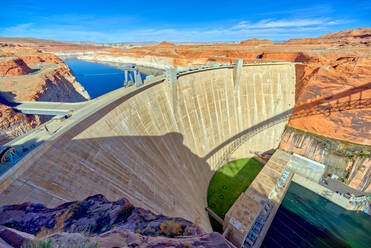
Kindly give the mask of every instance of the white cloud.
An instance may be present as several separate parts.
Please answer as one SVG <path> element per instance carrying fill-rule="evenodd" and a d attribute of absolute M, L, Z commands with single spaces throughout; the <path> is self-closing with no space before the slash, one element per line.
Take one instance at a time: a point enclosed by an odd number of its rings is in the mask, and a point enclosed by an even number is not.
<path fill-rule="evenodd" d="M 337 21 L 333 21 L 326 19 L 297 19 L 287 20 L 283 19 L 279 20 L 266 19 L 255 23 L 250 23 L 246 21 L 242 21 L 232 28 L 235 29 L 255 29 L 274 28 L 279 27 L 283 28 L 296 27 L 319 26 L 323 26 L 336 25 L 342 22 Z"/>
<path fill-rule="evenodd" d="M 317 5 L 305 8 L 288 9 L 284 9 L 276 11 L 271 11 L 258 13 L 255 15 L 260 16 L 271 16 L 276 15 L 295 16 L 299 16 L 303 18 L 305 18 L 317 16 L 325 16 L 329 14 L 329 13 L 333 13 L 335 10 L 331 5 L 325 4 L 319 4 L 321 5 Z"/>
<path fill-rule="evenodd" d="M 3 29 L 1 33 L 8 34 L 10 35 L 8 36 L 17 36 L 13 34 L 22 34 L 27 33 L 30 28 L 32 25 L 32 23 L 23 23 L 25 24 L 21 24 L 14 26 L 13 26 Z"/>

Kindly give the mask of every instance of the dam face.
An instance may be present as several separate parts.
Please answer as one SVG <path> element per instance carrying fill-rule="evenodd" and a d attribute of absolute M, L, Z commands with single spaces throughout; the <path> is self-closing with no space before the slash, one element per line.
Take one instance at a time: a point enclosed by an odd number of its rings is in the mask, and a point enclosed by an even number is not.
<path fill-rule="evenodd" d="M 287 121 L 268 127 L 232 149 L 233 141 L 246 133 L 249 128 L 293 108 L 295 99 L 295 64 L 283 64 L 249 65 L 242 68 L 238 85 L 234 85 L 234 68 L 220 68 L 212 70 L 204 70 L 179 76 L 175 88 L 164 80 L 137 90 L 109 103 L 90 114 L 84 109 L 74 112 L 71 118 L 74 122 L 73 126 L 62 130 L 56 138 L 42 144 L 19 162 L 16 167 L 0 185 L 0 205 L 13 204 L 27 201 L 40 202 L 51 208 L 67 201 L 80 200 L 97 193 L 104 194 L 110 201 L 124 197 L 128 198 L 134 205 L 171 216 L 179 216 L 199 224 L 206 231 L 212 231 L 205 208 L 207 204 L 206 196 L 209 182 L 215 171 L 229 159 L 249 157 L 254 152 L 263 152 L 277 147 Z M 109 96 L 104 96 L 100 100 L 94 101 L 89 105 L 90 109 L 100 105 L 100 101 L 109 101 Z"/>

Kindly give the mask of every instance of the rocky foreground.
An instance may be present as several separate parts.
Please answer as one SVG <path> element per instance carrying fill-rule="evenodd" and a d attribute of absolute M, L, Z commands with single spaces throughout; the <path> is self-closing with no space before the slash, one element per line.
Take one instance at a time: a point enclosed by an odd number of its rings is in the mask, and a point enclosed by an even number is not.
<path fill-rule="evenodd" d="M 125 199 L 114 202 L 110 202 L 101 195 L 94 195 L 80 202 L 69 202 L 52 209 L 46 208 L 43 204 L 25 203 L 0 207 L 0 247 L 20 247 L 32 241 L 36 242 L 52 240 L 55 247 L 67 247 L 84 244 L 88 247 L 96 244 L 100 247 L 196 247 L 234 247 L 218 233 L 205 233 L 195 224 L 181 218 L 173 218 L 161 215 L 157 215 L 147 210 L 135 207 Z"/>

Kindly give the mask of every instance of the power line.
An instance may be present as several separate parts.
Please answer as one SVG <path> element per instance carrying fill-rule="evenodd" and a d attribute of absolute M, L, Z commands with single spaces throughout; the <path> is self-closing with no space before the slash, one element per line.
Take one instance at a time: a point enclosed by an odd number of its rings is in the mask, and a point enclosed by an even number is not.
<path fill-rule="evenodd" d="M 75 75 L 84 76 L 95 76 L 110 75 L 123 75 L 123 71 L 121 74 L 121 72 L 119 73 L 108 73 L 94 74 L 77 74 Z"/>

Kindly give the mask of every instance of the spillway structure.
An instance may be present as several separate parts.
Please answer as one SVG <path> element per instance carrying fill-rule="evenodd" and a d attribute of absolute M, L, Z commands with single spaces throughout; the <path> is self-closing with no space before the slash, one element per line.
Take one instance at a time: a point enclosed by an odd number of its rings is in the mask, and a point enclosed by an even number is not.
<path fill-rule="evenodd" d="M 206 231 L 212 231 L 207 212 L 207 191 L 209 183 L 216 170 L 231 159 L 250 157 L 256 152 L 263 152 L 277 147 L 295 102 L 296 65 L 292 63 L 246 64 L 238 63 L 234 65 L 202 69 L 170 76 L 160 76 L 146 80 L 145 84 L 138 88 L 132 87 L 119 89 L 91 101 L 80 109 L 74 111 L 68 119 L 54 119 L 47 123 L 49 130 L 47 134 L 42 128 L 31 132 L 13 142 L 12 146 L 19 149 L 33 143 L 38 145 L 0 177 L 0 205 L 21 203 L 27 201 L 44 203 L 47 207 L 54 207 L 65 202 L 82 199 L 95 194 L 103 194 L 108 200 L 116 200 L 125 197 L 137 206 L 149 209 L 157 213 L 185 218 L 196 223 Z"/>

